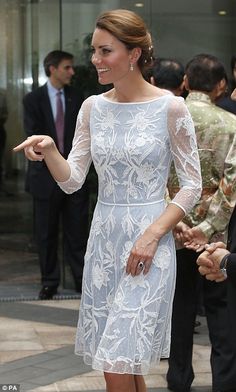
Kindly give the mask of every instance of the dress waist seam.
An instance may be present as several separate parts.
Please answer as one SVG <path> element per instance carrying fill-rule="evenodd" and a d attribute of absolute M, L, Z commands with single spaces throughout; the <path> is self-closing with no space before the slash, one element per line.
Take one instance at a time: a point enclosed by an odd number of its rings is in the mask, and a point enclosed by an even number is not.
<path fill-rule="evenodd" d="M 140 203 L 115 203 L 105 202 L 99 199 L 98 198 L 98 203 L 100 203 L 104 205 L 113 206 L 127 206 L 125 207 L 139 206 L 152 205 L 163 202 L 165 200 L 163 199 L 162 199 L 150 202 Z"/>

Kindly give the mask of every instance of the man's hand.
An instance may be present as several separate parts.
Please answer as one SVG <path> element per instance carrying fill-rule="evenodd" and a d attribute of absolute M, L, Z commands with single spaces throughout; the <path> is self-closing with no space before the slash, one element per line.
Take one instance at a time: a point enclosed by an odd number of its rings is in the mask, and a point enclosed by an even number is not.
<path fill-rule="evenodd" d="M 214 243 L 206 246 L 207 250 L 202 253 L 198 258 L 197 261 L 198 266 L 199 264 L 199 270 L 200 274 L 206 277 L 206 279 L 213 281 L 220 282 L 226 279 L 226 278 L 220 270 L 220 263 L 222 259 L 225 255 L 229 253 L 229 251 L 225 249 L 225 244 L 221 242 L 217 242 L 219 243 Z"/>
<path fill-rule="evenodd" d="M 207 253 L 211 254 L 218 248 L 226 249 L 226 244 L 220 241 L 219 242 L 215 242 L 210 244 L 206 244 L 205 247 L 205 249 L 209 252 Z"/>

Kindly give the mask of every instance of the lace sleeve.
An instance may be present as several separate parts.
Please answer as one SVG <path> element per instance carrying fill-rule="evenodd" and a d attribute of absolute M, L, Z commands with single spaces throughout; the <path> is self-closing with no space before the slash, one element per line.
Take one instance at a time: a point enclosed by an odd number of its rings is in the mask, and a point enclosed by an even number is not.
<path fill-rule="evenodd" d="M 196 140 L 195 131 L 192 119 L 188 110 L 183 100 L 176 97 L 172 99 L 168 109 L 167 118 L 167 122 L 170 140 L 170 145 L 176 172 L 178 178 L 180 189 L 171 202 L 174 203 L 184 210 L 185 214 L 189 213 L 199 199 L 201 195 L 202 186 L 200 165 Z"/>
<path fill-rule="evenodd" d="M 64 182 L 58 182 L 59 187 L 66 193 L 70 194 L 81 188 L 86 178 L 92 160 L 91 156 L 90 147 L 90 111 L 94 100 L 94 96 L 91 96 L 83 102 L 77 118 L 76 128 L 71 151 L 68 157 L 67 161 L 70 167 L 71 172 L 70 176 L 68 180 Z"/>

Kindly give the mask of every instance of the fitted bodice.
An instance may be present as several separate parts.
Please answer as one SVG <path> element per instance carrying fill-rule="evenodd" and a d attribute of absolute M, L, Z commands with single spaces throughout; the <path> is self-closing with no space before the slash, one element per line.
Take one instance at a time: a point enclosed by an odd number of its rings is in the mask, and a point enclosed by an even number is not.
<path fill-rule="evenodd" d="M 104 99 L 99 99 L 91 115 L 91 151 L 92 157 L 99 179 L 99 200 L 104 202 L 125 204 L 153 202 L 158 200 L 163 199 L 166 187 L 166 181 L 168 174 L 170 163 L 172 158 L 169 143 L 169 136 L 166 130 L 166 104 L 165 99 L 161 99 L 157 109 L 157 101 L 138 104 L 115 104 Z"/>

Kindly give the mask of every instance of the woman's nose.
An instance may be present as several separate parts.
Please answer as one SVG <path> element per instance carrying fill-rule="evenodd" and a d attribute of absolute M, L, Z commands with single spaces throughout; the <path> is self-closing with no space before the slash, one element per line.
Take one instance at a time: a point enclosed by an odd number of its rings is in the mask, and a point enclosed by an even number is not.
<path fill-rule="evenodd" d="M 93 53 L 92 58 L 91 60 L 93 64 L 97 64 L 101 61 L 98 55 L 94 54 Z"/>

